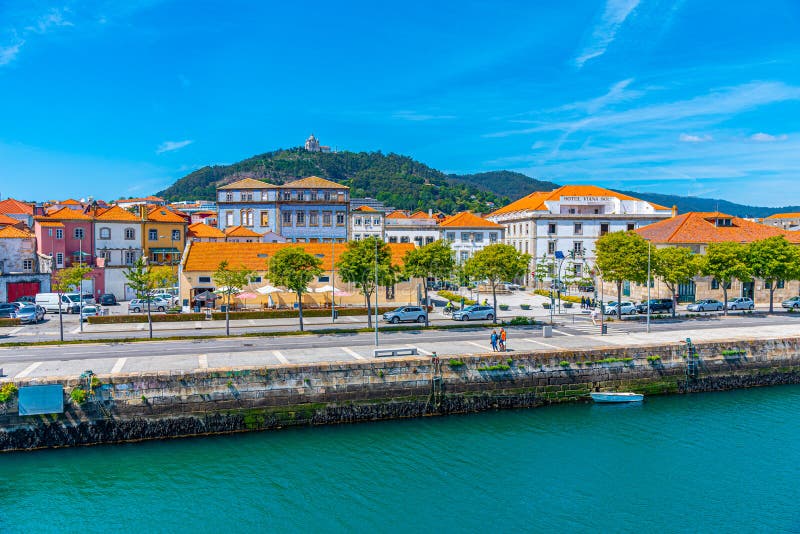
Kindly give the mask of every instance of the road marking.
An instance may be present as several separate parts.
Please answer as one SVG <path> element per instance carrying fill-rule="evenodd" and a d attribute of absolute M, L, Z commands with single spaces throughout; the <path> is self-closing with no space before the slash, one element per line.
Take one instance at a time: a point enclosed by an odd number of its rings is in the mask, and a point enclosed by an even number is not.
<path fill-rule="evenodd" d="M 209 367 L 208 360 L 208 355 L 206 354 L 199 354 L 198 357 L 198 367 L 201 369 L 206 369 Z"/>
<path fill-rule="evenodd" d="M 366 358 L 362 356 L 350 348 L 348 347 L 340 347 L 342 350 L 355 358 L 359 360 L 365 360 Z"/>
<path fill-rule="evenodd" d="M 137 330 L 142 331 L 147 327 L 147 323 L 146 323 L 139 325 L 137 328 Z"/>
<path fill-rule="evenodd" d="M 433 354 L 433 353 L 423 349 L 417 346 L 411 345 L 409 345 L 409 347 L 415 349 L 420 353 L 424 355 L 429 356 Z"/>
<path fill-rule="evenodd" d="M 277 350 L 272 350 L 273 354 L 279 361 L 280 362 L 284 364 L 288 364 L 290 362 L 289 361 L 281 352 Z"/>
<path fill-rule="evenodd" d="M 195 329 L 202 329 L 202 325 L 201 322 L 197 321 L 195 321 L 194 326 Z"/>
<path fill-rule="evenodd" d="M 80 333 L 81 329 L 80 326 L 70 331 L 71 334 L 75 334 Z"/>
<path fill-rule="evenodd" d="M 13 335 L 18 333 L 19 332 L 24 328 L 22 327 L 16 327 L 18 328 L 14 328 L 8 332 L 9 335 Z"/>
<path fill-rule="evenodd" d="M 39 367 L 42 363 L 43 362 L 35 362 L 30 365 L 25 369 L 15 376 L 15 379 L 23 378 L 27 376 Z"/>
<path fill-rule="evenodd" d="M 123 357 L 118 359 L 114 365 L 111 370 L 111 373 L 114 374 L 121 372 L 121 371 L 125 364 L 127 360 L 127 358 Z"/>
<path fill-rule="evenodd" d="M 355 323 L 360 322 L 358 318 L 353 316 L 346 316 L 346 318 L 350 321 Z"/>
<path fill-rule="evenodd" d="M 465 343 L 470 344 L 479 348 L 485 351 L 489 351 L 489 348 L 484 345 L 480 344 L 476 342 L 470 341 L 465 341 Z"/>
<path fill-rule="evenodd" d="M 251 319 L 252 320 L 248 320 L 248 325 L 254 326 L 256 325 L 255 321 Z"/>
<path fill-rule="evenodd" d="M 559 334 L 570 337 L 574 337 L 574 334 L 567 333 L 553 328 L 552 331 Z"/>
<path fill-rule="evenodd" d="M 562 347 L 560 347 L 553 345 L 529 338 L 523 338 L 522 340 L 526 342 L 531 342 L 529 343 L 537 344 L 550 348 L 560 349 Z"/>

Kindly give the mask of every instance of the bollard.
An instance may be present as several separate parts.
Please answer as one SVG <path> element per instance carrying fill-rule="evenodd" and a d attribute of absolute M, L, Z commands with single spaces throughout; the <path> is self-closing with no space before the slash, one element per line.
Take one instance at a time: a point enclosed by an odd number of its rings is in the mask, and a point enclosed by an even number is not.
<path fill-rule="evenodd" d="M 552 336 L 552 326 L 546 325 L 545 324 L 542 328 L 542 337 L 547 338 L 551 338 Z"/>
<path fill-rule="evenodd" d="M 607 334 L 607 330 L 608 328 L 606 324 L 603 324 L 601 328 L 601 335 L 605 335 Z"/>

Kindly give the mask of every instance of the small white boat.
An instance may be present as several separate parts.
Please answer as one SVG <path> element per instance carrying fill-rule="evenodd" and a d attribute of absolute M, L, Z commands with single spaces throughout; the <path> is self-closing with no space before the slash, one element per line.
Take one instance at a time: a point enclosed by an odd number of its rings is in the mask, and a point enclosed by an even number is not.
<path fill-rule="evenodd" d="M 630 392 L 593 392 L 589 394 L 595 403 L 619 403 L 638 402 L 642 402 L 644 398 L 644 395 Z"/>

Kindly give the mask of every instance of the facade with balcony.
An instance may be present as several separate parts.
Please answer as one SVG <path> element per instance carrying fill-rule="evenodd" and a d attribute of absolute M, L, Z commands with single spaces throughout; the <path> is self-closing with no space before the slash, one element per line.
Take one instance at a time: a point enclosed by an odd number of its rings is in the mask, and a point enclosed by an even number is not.
<path fill-rule="evenodd" d="M 384 218 L 385 214 L 367 205 L 362 205 L 357 208 L 353 209 L 350 214 L 350 239 L 357 241 L 371 237 L 376 237 L 382 240 L 384 239 Z"/>
<path fill-rule="evenodd" d="M 439 223 L 441 238 L 449 242 L 455 253 L 457 263 L 462 264 L 488 245 L 503 242 L 504 234 L 503 226 L 469 212 L 462 212 L 445 219 Z"/>
<path fill-rule="evenodd" d="M 400 210 L 396 210 L 385 216 L 385 221 L 384 238 L 387 243 L 412 243 L 419 247 L 433 242 L 440 238 L 439 221 L 430 215 L 420 211 L 412 214 Z"/>

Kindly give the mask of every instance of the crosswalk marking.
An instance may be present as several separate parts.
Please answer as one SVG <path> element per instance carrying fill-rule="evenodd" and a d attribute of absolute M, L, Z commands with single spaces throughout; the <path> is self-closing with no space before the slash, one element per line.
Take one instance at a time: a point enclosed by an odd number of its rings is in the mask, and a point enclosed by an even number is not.
<path fill-rule="evenodd" d="M 477 347 L 483 350 L 488 352 L 489 350 L 489 348 L 484 345 L 480 344 L 476 342 L 470 341 L 466 341 L 466 343 Z"/>
<path fill-rule="evenodd" d="M 41 362 L 35 362 L 30 365 L 22 371 L 15 376 L 15 379 L 23 378 L 29 375 L 35 370 L 43 363 Z"/>
<path fill-rule="evenodd" d="M 359 360 L 364 360 L 367 359 L 350 348 L 348 347 L 341 347 L 343 351 L 347 353 L 353 357 Z"/>
<path fill-rule="evenodd" d="M 535 344 L 541 345 L 546 347 L 551 348 L 559 349 L 560 347 L 536 340 L 529 338 L 523 338 L 522 341 L 529 342 Z"/>
<path fill-rule="evenodd" d="M 559 334 L 570 337 L 574 336 L 574 334 L 572 334 L 553 328 L 552 331 Z"/>
<path fill-rule="evenodd" d="M 114 365 L 111 370 L 111 373 L 114 374 L 121 372 L 121 371 L 125 364 L 127 360 L 127 358 L 123 357 L 122 358 L 118 358 L 118 359 Z"/>
<path fill-rule="evenodd" d="M 201 369 L 206 369 L 209 367 L 208 360 L 208 355 L 206 354 L 201 354 L 199 355 L 198 356 L 198 367 Z"/>
<path fill-rule="evenodd" d="M 272 350 L 273 354 L 279 361 L 280 362 L 284 364 L 288 364 L 290 362 L 289 361 L 281 352 L 277 350 Z"/>

